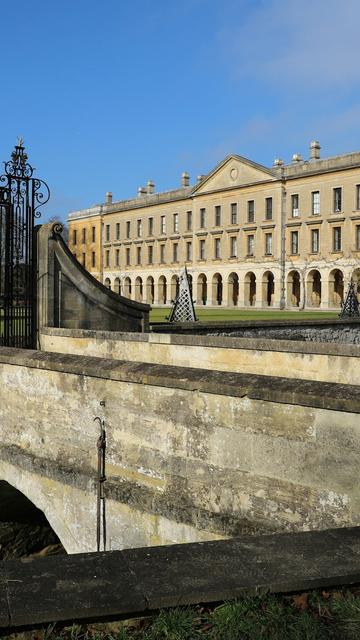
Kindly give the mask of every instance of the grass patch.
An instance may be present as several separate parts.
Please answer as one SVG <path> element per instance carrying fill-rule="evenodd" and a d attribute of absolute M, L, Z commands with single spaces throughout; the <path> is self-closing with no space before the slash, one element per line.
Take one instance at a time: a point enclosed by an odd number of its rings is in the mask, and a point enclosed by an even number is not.
<path fill-rule="evenodd" d="M 335 319 L 339 317 L 339 312 L 304 311 L 260 310 L 246 310 L 231 308 L 204 308 L 200 307 L 195 309 L 198 320 L 204 322 L 240 321 L 263 320 L 278 320 L 282 319 L 291 320 L 298 320 L 307 319 L 305 320 L 332 318 Z M 150 315 L 150 322 L 165 322 L 170 313 L 171 307 L 152 308 Z"/>

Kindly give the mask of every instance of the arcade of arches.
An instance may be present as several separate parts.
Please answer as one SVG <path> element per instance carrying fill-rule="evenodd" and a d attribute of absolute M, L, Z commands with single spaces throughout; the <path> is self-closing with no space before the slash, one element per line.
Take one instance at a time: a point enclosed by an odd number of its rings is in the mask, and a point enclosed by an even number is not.
<path fill-rule="evenodd" d="M 190 285 L 195 303 L 199 306 L 210 306 L 276 308 L 280 307 L 281 287 L 279 272 L 269 269 L 260 271 L 254 269 L 244 273 L 233 272 L 197 273 L 189 274 Z M 350 277 L 353 278 L 360 302 L 360 268 L 351 270 L 335 268 L 326 271 L 315 268 L 311 268 L 306 271 L 293 268 L 286 272 L 284 293 L 287 308 L 323 308 L 335 309 L 341 306 Z M 115 277 L 112 281 L 108 276 L 104 281 L 104 285 L 115 292 L 136 301 L 156 305 L 169 305 L 176 299 L 179 289 L 179 278 L 176 273 L 157 275 Z"/>

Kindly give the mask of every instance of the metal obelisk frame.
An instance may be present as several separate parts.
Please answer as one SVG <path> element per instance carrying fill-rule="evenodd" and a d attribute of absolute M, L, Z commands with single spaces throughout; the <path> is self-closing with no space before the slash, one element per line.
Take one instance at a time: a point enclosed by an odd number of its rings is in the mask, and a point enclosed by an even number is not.
<path fill-rule="evenodd" d="M 40 217 L 39 207 L 47 202 L 50 196 L 49 188 L 42 180 L 33 177 L 33 167 L 27 162 L 28 158 L 23 145 L 23 141 L 20 137 L 9 161 L 5 162 L 5 172 L 0 177 L 0 345 L 22 348 L 36 348 L 36 305 L 37 299 L 36 282 L 35 219 Z"/>
<path fill-rule="evenodd" d="M 179 291 L 175 301 L 173 302 L 173 306 L 169 318 L 169 322 L 196 322 L 196 318 L 189 280 L 188 272 L 185 266 L 180 275 L 179 280 Z"/>

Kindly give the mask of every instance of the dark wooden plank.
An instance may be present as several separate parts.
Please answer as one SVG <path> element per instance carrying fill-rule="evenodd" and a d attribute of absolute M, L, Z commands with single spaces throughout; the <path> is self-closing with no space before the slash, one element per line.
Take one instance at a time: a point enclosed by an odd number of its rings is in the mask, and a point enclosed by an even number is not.
<path fill-rule="evenodd" d="M 259 591 L 287 592 L 346 584 L 360 583 L 360 527 L 348 529 L 339 529 L 320 532 L 308 532 L 258 536 L 248 536 L 232 540 L 128 550 L 122 552 L 145 594 L 150 609 L 202 602 L 213 602 L 233 598 L 244 592 Z"/>
<path fill-rule="evenodd" d="M 220 601 L 236 597 L 245 591 L 258 591 L 287 592 L 346 584 L 360 583 L 360 527 L 345 529 L 260 536 L 245 536 L 240 539 L 127 550 L 116 552 L 55 556 L 36 560 L 8 561 L 0 564 L 1 585 L 7 586 L 7 595 L 13 628 L 57 621 L 105 620 L 117 617 L 131 617 L 140 613 L 168 606 Z M 5 592 L 0 588 L 0 628 L 7 628 L 9 623 L 3 598 Z"/>
<path fill-rule="evenodd" d="M 9 561 L 4 563 L 10 606 L 12 627 L 55 621 L 70 621 L 78 619 L 100 619 L 115 615 L 119 616 L 130 611 L 134 613 L 144 611 L 146 604 L 120 552 L 80 554 L 68 556 L 56 556 L 34 560 Z"/>

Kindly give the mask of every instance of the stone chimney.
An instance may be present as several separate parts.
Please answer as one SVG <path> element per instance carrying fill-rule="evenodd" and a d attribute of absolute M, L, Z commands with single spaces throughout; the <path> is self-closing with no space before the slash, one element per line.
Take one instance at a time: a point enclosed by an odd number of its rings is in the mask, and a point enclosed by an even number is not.
<path fill-rule="evenodd" d="M 184 187 L 188 187 L 190 182 L 190 177 L 188 173 L 187 172 L 183 172 L 181 178 L 181 186 Z"/>
<path fill-rule="evenodd" d="M 294 153 L 296 154 L 293 154 L 292 158 L 292 162 L 297 163 L 302 161 L 302 157 L 301 154 Z"/>
<path fill-rule="evenodd" d="M 147 191 L 146 187 L 139 187 L 138 190 L 138 196 L 141 197 L 145 195 L 146 195 Z"/>
<path fill-rule="evenodd" d="M 112 202 L 112 193 L 110 192 L 106 192 L 105 200 L 106 204 L 111 204 Z"/>
<path fill-rule="evenodd" d="M 198 175 L 197 178 L 197 182 L 199 183 L 203 181 L 205 179 L 206 175 Z"/>
<path fill-rule="evenodd" d="M 310 142 L 310 160 L 316 160 L 320 159 L 320 148 L 321 150 L 320 144 L 318 141 L 314 140 Z"/>
<path fill-rule="evenodd" d="M 275 167 L 279 167 L 284 165 L 284 161 L 281 159 L 280 158 L 276 158 L 274 161 L 273 166 Z"/>
<path fill-rule="evenodd" d="M 155 185 L 151 180 L 148 180 L 147 185 L 147 194 L 152 194 L 154 193 Z"/>

